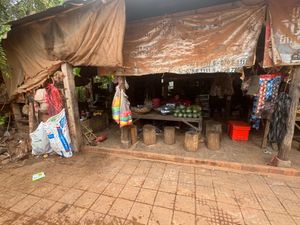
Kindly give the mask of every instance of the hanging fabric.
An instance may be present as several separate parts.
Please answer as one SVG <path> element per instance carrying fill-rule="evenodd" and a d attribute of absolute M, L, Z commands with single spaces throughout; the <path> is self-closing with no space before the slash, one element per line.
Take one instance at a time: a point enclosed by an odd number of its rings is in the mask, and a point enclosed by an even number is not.
<path fill-rule="evenodd" d="M 46 97 L 46 102 L 48 105 L 48 112 L 49 116 L 53 116 L 58 114 L 62 111 L 63 107 L 61 96 L 60 92 L 58 88 L 56 88 L 54 84 L 48 84 L 46 88 L 46 94 L 45 99 Z"/>
<path fill-rule="evenodd" d="M 286 125 L 289 111 L 291 103 L 291 99 L 288 94 L 283 92 L 284 93 L 280 93 L 278 97 L 274 108 L 274 112 L 270 125 L 270 131 L 268 135 L 268 140 L 272 143 L 276 143 L 278 144 L 282 142 L 283 138 L 286 133 L 287 128 Z"/>
<path fill-rule="evenodd" d="M 274 109 L 274 105 L 276 101 L 278 94 L 279 87 L 282 80 L 282 79 L 281 75 L 271 74 L 267 74 L 269 75 L 261 75 L 259 79 L 259 95 L 254 98 L 252 115 L 251 116 L 252 127 L 256 129 L 259 129 L 260 123 L 261 118 L 264 111 L 268 111 L 268 112 L 272 113 Z"/>

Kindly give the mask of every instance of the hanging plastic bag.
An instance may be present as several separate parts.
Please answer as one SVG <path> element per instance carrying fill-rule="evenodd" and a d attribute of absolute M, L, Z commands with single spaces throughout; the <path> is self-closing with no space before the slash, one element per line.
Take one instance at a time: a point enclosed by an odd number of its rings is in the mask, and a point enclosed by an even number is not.
<path fill-rule="evenodd" d="M 130 108 L 130 102 L 128 100 L 127 94 L 126 96 L 124 89 L 120 91 L 121 95 L 121 99 L 120 114 L 120 127 L 129 126 L 127 125 L 132 125 L 132 114 Z"/>
<path fill-rule="evenodd" d="M 47 136 L 46 129 L 46 124 L 43 122 L 41 122 L 35 131 L 30 134 L 32 147 L 32 154 L 35 155 L 41 155 L 53 152 L 53 150 L 51 149 L 49 140 Z"/>
<path fill-rule="evenodd" d="M 120 115 L 121 99 L 119 84 L 116 88 L 116 91 L 113 99 L 112 106 L 112 116 L 115 122 L 118 124 L 120 123 Z"/>
<path fill-rule="evenodd" d="M 69 132 L 66 115 L 65 114 L 65 109 L 63 109 L 60 113 L 48 119 L 46 123 L 46 130 L 47 134 L 50 144 L 51 149 L 52 149 L 58 154 L 63 157 L 69 158 L 73 155 L 72 152 L 71 141 L 70 137 Z"/>

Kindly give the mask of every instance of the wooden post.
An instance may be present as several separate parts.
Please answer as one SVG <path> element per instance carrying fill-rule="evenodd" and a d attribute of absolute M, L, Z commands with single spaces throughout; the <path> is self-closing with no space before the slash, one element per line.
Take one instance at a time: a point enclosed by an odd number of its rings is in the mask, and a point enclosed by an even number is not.
<path fill-rule="evenodd" d="M 126 126 L 121 128 L 121 146 L 124 148 L 129 148 L 131 145 L 130 134 L 130 130 L 128 126 Z M 120 90 L 125 90 L 125 77 L 121 77 L 121 81 L 119 85 L 120 85 Z"/>
<path fill-rule="evenodd" d="M 121 127 L 121 142 L 122 148 L 129 148 L 131 145 L 130 135 L 130 131 L 129 126 L 124 126 L 126 127 Z"/>
<path fill-rule="evenodd" d="M 29 102 L 28 118 L 29 120 L 29 133 L 32 133 L 36 128 L 36 124 L 37 126 L 36 121 L 34 107 L 34 103 L 31 99 Z M 32 96 L 28 97 L 31 98 L 31 97 Z"/>
<path fill-rule="evenodd" d="M 80 123 L 79 111 L 77 98 L 77 94 L 75 91 L 75 82 L 73 73 L 73 69 L 71 65 L 67 63 L 63 63 L 65 64 L 62 64 L 61 69 L 64 75 L 63 84 L 64 82 L 64 87 L 66 102 L 66 110 L 68 118 L 68 122 L 72 144 L 75 152 L 78 152 L 83 142 L 82 137 L 82 135 Z"/>
<path fill-rule="evenodd" d="M 289 95 L 291 98 L 291 104 L 286 125 L 287 129 L 287 131 L 284 137 L 282 142 L 279 147 L 279 151 L 277 157 L 280 160 L 285 161 L 289 161 L 289 151 L 290 153 L 293 138 L 296 115 L 297 107 L 299 102 L 300 74 L 300 66 L 296 66 L 294 71 L 293 74 L 292 80 L 289 89 Z M 276 164 L 280 167 L 279 163 Z"/>
<path fill-rule="evenodd" d="M 166 126 L 165 128 L 164 126 L 164 143 L 168 144 L 169 145 L 175 144 L 176 139 L 175 138 L 175 127 L 170 126 Z"/>

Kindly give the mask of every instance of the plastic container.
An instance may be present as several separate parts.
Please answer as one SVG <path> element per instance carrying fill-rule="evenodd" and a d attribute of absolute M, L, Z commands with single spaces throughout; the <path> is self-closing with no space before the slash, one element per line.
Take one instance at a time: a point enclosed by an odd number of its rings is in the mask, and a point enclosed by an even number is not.
<path fill-rule="evenodd" d="M 161 103 L 161 102 L 160 98 L 153 98 L 152 101 L 152 106 L 153 108 L 157 108 L 160 107 Z"/>
<path fill-rule="evenodd" d="M 242 121 L 229 121 L 228 124 L 228 132 L 232 140 L 239 141 L 248 141 L 249 137 L 249 133 L 251 129 L 250 125 Z"/>

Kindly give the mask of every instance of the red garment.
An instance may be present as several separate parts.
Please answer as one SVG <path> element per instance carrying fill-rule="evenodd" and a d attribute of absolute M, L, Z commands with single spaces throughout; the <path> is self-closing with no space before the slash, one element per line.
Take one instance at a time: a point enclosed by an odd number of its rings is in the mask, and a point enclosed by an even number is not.
<path fill-rule="evenodd" d="M 48 85 L 46 88 L 46 101 L 49 106 L 48 108 L 48 112 L 49 116 L 53 116 L 61 112 L 62 108 L 63 108 L 62 101 L 59 89 L 54 86 L 54 84 L 48 84 Z"/>

